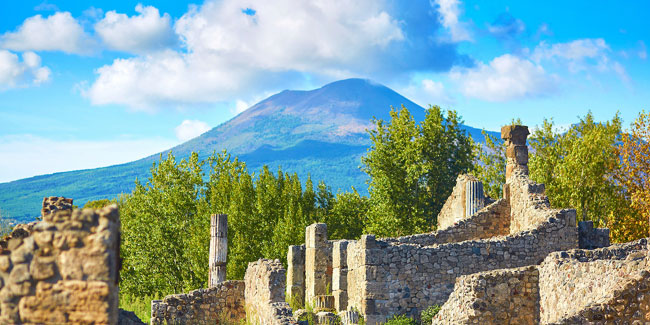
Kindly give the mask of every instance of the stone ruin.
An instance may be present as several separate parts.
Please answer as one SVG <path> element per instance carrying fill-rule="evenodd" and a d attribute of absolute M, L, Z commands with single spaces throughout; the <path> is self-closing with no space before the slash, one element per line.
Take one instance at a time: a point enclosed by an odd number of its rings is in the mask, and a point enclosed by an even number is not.
<path fill-rule="evenodd" d="M 485 196 L 480 182 L 470 175 L 461 175 L 438 217 L 439 231 L 395 238 L 379 238 L 366 234 L 358 240 L 328 240 L 326 224 L 314 224 L 306 228 L 305 245 L 290 246 L 287 253 L 288 267 L 284 268 L 280 262 L 262 259 L 249 264 L 243 281 L 226 281 L 225 267 L 227 252 L 227 215 L 212 215 L 209 266 L 209 287 L 152 301 L 152 324 L 225 324 L 245 318 L 256 324 L 299 324 L 298 316 L 306 310 L 293 311 L 286 301 L 299 302 L 313 306 L 315 324 L 328 324 L 338 317 L 343 324 L 357 324 L 362 317 L 366 324 L 380 324 L 393 315 L 404 314 L 417 319 L 422 311 L 433 304 L 442 306 L 432 324 L 531 324 L 650 323 L 650 261 L 648 238 L 625 244 L 610 245 L 608 229 L 594 229 L 591 222 L 577 222 L 574 209 L 552 209 L 544 192 L 544 186 L 528 179 L 527 127 L 506 125 L 501 131 L 507 145 L 507 175 L 503 198 L 495 200 Z M 26 323 L 135 324 L 118 307 L 120 221 L 116 205 L 97 210 L 72 210 L 72 199 L 50 197 L 43 200 L 42 221 L 17 226 L 11 234 L 0 241 L 0 323 Z"/>
<path fill-rule="evenodd" d="M 120 224 L 117 206 L 113 205 L 99 210 L 72 210 L 72 200 L 58 197 L 50 197 L 43 200 L 42 221 L 16 226 L 10 235 L 0 241 L 0 324 L 60 324 L 65 323 L 88 324 L 118 324 L 118 274 L 120 266 L 119 252 L 120 236 Z M 129 324 L 126 320 L 119 323 Z"/>
<path fill-rule="evenodd" d="M 221 322 L 218 315 L 244 316 L 254 324 L 296 324 L 305 310 L 292 311 L 287 301 L 310 305 L 316 313 L 313 317 L 315 324 L 330 324 L 337 315 L 343 324 L 357 324 L 361 317 L 368 324 L 381 324 L 393 315 L 404 314 L 418 319 L 422 310 L 434 305 L 443 306 L 432 324 L 542 324 L 631 323 L 650 322 L 650 268 L 647 238 L 625 244 L 609 245 L 609 229 L 595 229 L 590 221 L 577 223 L 575 209 L 552 209 L 543 185 L 531 181 L 528 176 L 527 126 L 505 126 L 501 134 L 507 145 L 506 183 L 503 187 L 503 199 L 485 197 L 481 182 L 471 175 L 461 175 L 438 217 L 438 231 L 394 238 L 379 238 L 366 234 L 358 240 L 327 240 L 327 224 L 313 224 L 306 228 L 305 244 L 288 247 L 286 271 L 279 262 L 262 259 L 249 264 L 244 281 L 227 281 L 233 289 L 224 289 L 223 283 L 209 289 L 200 289 L 184 295 L 173 295 L 152 303 L 152 324 L 183 322 L 196 323 Z M 223 279 L 216 266 L 226 262 L 212 252 L 226 252 L 227 243 L 214 228 L 210 249 L 210 277 Z"/>

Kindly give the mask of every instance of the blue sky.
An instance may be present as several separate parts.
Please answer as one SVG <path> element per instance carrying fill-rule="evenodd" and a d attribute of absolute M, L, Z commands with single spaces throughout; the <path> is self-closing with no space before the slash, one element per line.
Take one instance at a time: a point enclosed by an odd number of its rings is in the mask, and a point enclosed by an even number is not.
<path fill-rule="evenodd" d="M 565 1 L 527 2 L 434 0 L 430 1 L 366 0 L 349 1 L 231 0 L 198 2 L 166 1 L 147 2 L 119 1 L 47 1 L 0 1 L 0 182 L 53 172 L 110 165 L 141 158 L 180 143 L 227 120 L 263 98 L 285 89 L 312 89 L 332 81 L 352 77 L 368 78 L 386 85 L 422 105 L 435 104 L 458 111 L 468 125 L 495 130 L 515 117 L 530 126 L 538 125 L 546 118 L 553 118 L 557 125 L 569 125 L 591 110 L 598 120 L 611 119 L 618 110 L 627 126 L 643 108 L 647 110 L 650 97 L 650 67 L 647 56 L 650 41 L 649 2 L 633 1 L 622 4 L 609 1 Z"/>

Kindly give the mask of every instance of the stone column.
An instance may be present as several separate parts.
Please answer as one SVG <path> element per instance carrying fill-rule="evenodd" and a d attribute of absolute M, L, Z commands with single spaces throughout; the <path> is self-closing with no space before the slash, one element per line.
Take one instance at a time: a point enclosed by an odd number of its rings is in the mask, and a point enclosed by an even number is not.
<path fill-rule="evenodd" d="M 223 214 L 213 214 L 211 217 L 211 235 L 209 253 L 209 279 L 208 286 L 213 287 L 226 280 L 227 247 L 228 242 L 227 237 L 228 226 L 227 219 L 227 215 Z"/>
<path fill-rule="evenodd" d="M 331 256 L 331 247 L 327 239 L 327 226 L 323 223 L 309 225 L 306 229 L 305 270 L 305 303 L 313 303 L 314 296 L 327 295 L 331 284 L 332 265 Z"/>
<path fill-rule="evenodd" d="M 530 134 L 527 126 L 517 125 L 508 125 L 501 128 L 501 136 L 505 141 L 507 147 L 506 152 L 507 163 L 506 170 L 506 181 L 512 176 L 514 172 L 520 173 L 528 176 L 528 151 L 526 143 L 527 136 Z"/>
<path fill-rule="evenodd" d="M 287 269 L 287 280 L 286 294 L 288 301 L 292 303 L 295 302 L 304 306 L 305 280 L 305 246 L 303 245 L 295 246 L 297 245 L 291 245 L 288 250 L 287 259 L 288 268 Z"/>
<path fill-rule="evenodd" d="M 482 182 L 475 180 L 468 180 L 465 185 L 465 217 L 471 216 L 478 211 L 483 208 L 485 199 L 484 195 Z"/>
<path fill-rule="evenodd" d="M 333 243 L 332 256 L 333 263 L 332 286 L 332 293 L 334 296 L 334 308 L 338 311 L 343 311 L 347 309 L 348 302 L 347 289 L 347 275 L 348 271 L 347 264 L 347 254 L 348 240 L 341 240 Z"/>

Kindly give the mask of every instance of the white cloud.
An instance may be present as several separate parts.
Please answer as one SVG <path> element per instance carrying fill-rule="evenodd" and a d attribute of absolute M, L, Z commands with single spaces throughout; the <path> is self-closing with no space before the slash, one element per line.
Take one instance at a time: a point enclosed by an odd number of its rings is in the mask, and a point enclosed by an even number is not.
<path fill-rule="evenodd" d="M 546 73 L 543 67 L 528 60 L 511 55 L 506 54 L 493 59 L 489 64 L 479 63 L 475 68 L 467 69 L 453 69 L 449 76 L 458 82 L 462 93 L 467 96 L 495 102 L 545 95 L 553 91 L 555 87 L 555 77 Z"/>
<path fill-rule="evenodd" d="M 273 90 L 278 80 L 301 80 L 305 73 L 325 76 L 358 75 L 352 71 L 372 71 L 385 68 L 382 59 L 394 54 L 391 46 L 396 42 L 403 42 L 405 35 L 398 20 L 391 16 L 380 3 L 373 0 L 355 1 L 298 2 L 287 0 L 271 2 L 261 1 L 227 0 L 206 2 L 202 7 L 194 7 L 176 22 L 175 30 L 182 41 L 183 51 L 168 50 L 126 59 L 119 59 L 96 70 L 98 77 L 85 92 L 93 104 L 121 104 L 144 109 L 165 105 L 178 105 L 233 100 L 247 97 L 251 93 Z M 254 14 L 242 12 L 247 8 L 254 10 Z M 449 50 L 453 58 L 456 50 L 452 46 Z M 429 56 L 435 49 L 424 48 Z"/>
<path fill-rule="evenodd" d="M 623 65 L 616 61 L 611 59 L 609 55 L 611 49 L 604 39 L 599 38 L 597 39 L 580 39 L 564 43 L 549 44 L 545 42 L 541 42 L 534 50 L 531 55 L 531 59 L 538 64 L 546 60 L 566 65 L 570 72 L 574 73 L 595 71 L 602 72 L 612 71 L 619 76 L 620 79 L 627 82 L 629 79 Z"/>
<path fill-rule="evenodd" d="M 0 90 L 17 87 L 25 86 L 30 84 L 39 84 L 48 80 L 50 75 L 50 69 L 46 67 L 41 67 L 41 60 L 39 56 L 32 52 L 25 52 L 22 56 L 22 61 L 20 60 L 18 55 L 6 50 L 0 50 Z"/>
<path fill-rule="evenodd" d="M 110 141 L 56 140 L 28 134 L 24 135 L 13 135 L 0 137 L 0 152 L 2 152 L 2 159 L 0 159 L 0 182 L 5 182 L 43 174 L 66 171 L 101 167 L 129 162 L 138 159 L 166 150 L 177 144 L 177 141 L 157 138 L 133 139 L 121 139 Z"/>
<path fill-rule="evenodd" d="M 414 84 L 412 84 L 405 88 L 400 90 L 400 93 L 404 94 L 408 98 L 412 100 L 419 105 L 426 108 L 429 105 L 447 106 L 455 104 L 455 100 L 448 92 L 442 82 L 429 79 L 422 79 L 421 81 Z"/>
<path fill-rule="evenodd" d="M 73 18 L 69 12 L 58 12 L 46 18 L 38 15 L 26 19 L 20 27 L 14 32 L 8 32 L 0 36 L 0 47 L 16 51 L 62 51 L 67 53 L 84 54 L 92 53 L 96 48 L 96 42 L 85 32 L 79 22 Z"/>
<path fill-rule="evenodd" d="M 238 114 L 244 111 L 250 107 L 252 105 L 242 100 L 236 100 L 234 109 L 234 113 L 237 114 Z"/>
<path fill-rule="evenodd" d="M 206 123 L 202 121 L 196 120 L 185 120 L 175 128 L 175 134 L 178 139 L 183 142 L 189 140 L 198 136 L 210 130 L 210 126 Z"/>
<path fill-rule="evenodd" d="M 104 18 L 95 24 L 95 30 L 102 40 L 109 48 L 125 52 L 136 53 L 144 53 L 149 51 L 163 49 L 173 44 L 175 36 L 171 26 L 171 19 L 169 15 L 165 14 L 161 16 L 157 8 L 150 6 L 144 6 L 138 4 L 135 9 L 138 15 L 129 17 L 125 14 L 120 14 L 115 11 L 110 11 L 106 13 Z"/>
<path fill-rule="evenodd" d="M 472 41 L 472 36 L 466 23 L 459 21 L 459 16 L 461 15 L 460 4 L 459 0 L 434 0 L 435 4 L 439 6 L 440 20 L 443 26 L 448 29 L 451 35 L 451 40 L 455 42 L 466 41 Z"/>

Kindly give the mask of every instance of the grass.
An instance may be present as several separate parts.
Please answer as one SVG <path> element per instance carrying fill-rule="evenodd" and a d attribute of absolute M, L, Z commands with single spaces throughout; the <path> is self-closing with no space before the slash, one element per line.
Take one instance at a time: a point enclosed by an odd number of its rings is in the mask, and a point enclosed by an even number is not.
<path fill-rule="evenodd" d="M 134 312 L 143 323 L 149 324 L 151 316 L 151 301 L 161 299 L 154 296 L 146 296 L 140 297 L 134 296 L 127 294 L 120 294 L 119 301 L 119 308 L 130 311 Z"/>

